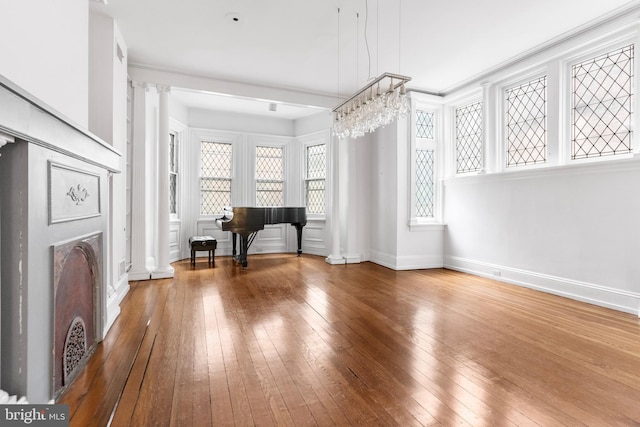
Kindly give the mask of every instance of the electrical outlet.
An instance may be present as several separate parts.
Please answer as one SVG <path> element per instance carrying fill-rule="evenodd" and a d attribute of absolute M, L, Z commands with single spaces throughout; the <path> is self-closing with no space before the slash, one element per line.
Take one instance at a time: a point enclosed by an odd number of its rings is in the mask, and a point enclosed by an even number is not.
<path fill-rule="evenodd" d="M 495 270 L 494 272 L 493 270 L 493 275 L 496 277 L 501 277 L 501 271 L 497 270 Z"/>

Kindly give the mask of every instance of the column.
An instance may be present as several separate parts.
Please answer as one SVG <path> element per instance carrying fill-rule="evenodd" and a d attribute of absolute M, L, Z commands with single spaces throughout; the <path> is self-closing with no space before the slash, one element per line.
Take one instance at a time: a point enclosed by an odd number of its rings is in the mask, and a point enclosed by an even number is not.
<path fill-rule="evenodd" d="M 146 246 L 146 195 L 147 191 L 146 176 L 146 140 L 147 136 L 146 127 L 146 117 L 148 84 L 144 82 L 132 82 L 133 90 L 133 123 L 131 171 L 131 190 L 132 194 L 131 201 L 131 267 L 128 273 L 129 280 L 149 280 L 150 272 L 146 265 L 147 253 Z"/>
<path fill-rule="evenodd" d="M 16 141 L 15 140 L 14 137 L 10 135 L 3 132 L 0 132 L 0 148 L 1 148 L 8 143 L 12 143 Z M 1 152 L 0 154 L 1 156 Z"/>
<path fill-rule="evenodd" d="M 158 211 L 157 232 L 157 264 L 151 276 L 152 279 L 163 278 L 170 278 L 174 276 L 174 269 L 169 263 L 169 178 L 169 98 L 170 86 L 156 85 L 159 96 L 158 123 L 158 174 L 157 178 L 158 192 L 157 213 Z"/>
<path fill-rule="evenodd" d="M 324 260 L 330 264 L 345 264 L 345 260 L 340 251 L 340 240 L 341 236 L 340 229 L 340 218 L 339 175 L 339 146 L 340 140 L 334 136 L 331 148 L 331 159 L 330 163 L 331 167 L 331 215 L 330 219 L 331 229 L 331 251 L 329 256 Z"/>

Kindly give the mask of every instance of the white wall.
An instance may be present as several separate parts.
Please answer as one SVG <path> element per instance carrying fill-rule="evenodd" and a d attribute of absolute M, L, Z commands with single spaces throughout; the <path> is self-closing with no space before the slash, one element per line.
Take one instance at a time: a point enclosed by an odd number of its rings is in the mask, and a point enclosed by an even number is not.
<path fill-rule="evenodd" d="M 84 128 L 88 126 L 88 14 L 89 2 L 74 0 L 42 0 L 26 1 L 0 0 L 0 9 L 2 13 L 2 27 L 3 37 L 0 37 L 0 50 L 2 57 L 0 64 L 0 74 L 10 80 Z"/>
<path fill-rule="evenodd" d="M 332 114 L 329 110 L 298 119 L 294 120 L 294 136 L 301 136 L 311 134 L 318 131 L 331 128 L 332 124 Z"/>
<path fill-rule="evenodd" d="M 229 112 L 198 109 L 189 109 L 189 117 L 188 126 L 195 128 L 203 128 L 236 132 L 240 132 L 286 136 L 294 136 L 294 124 L 293 120 L 273 118 L 262 116 L 241 114 Z"/>
<path fill-rule="evenodd" d="M 443 228 L 441 224 L 436 224 L 410 228 L 409 223 L 411 199 L 410 176 L 411 172 L 410 163 L 412 159 L 408 123 L 408 117 L 377 130 L 372 136 L 371 153 L 371 231 L 371 261 L 398 270 L 443 267 Z"/>
<path fill-rule="evenodd" d="M 401 220 L 398 216 L 398 206 L 400 195 L 398 191 L 398 156 L 397 122 L 376 131 L 372 136 L 371 151 L 371 245 L 371 251 L 372 261 L 387 266 L 394 265 L 398 249 L 397 242 L 397 231 L 398 225 Z"/>
<path fill-rule="evenodd" d="M 447 222 L 445 245 L 446 263 L 449 267 L 505 280 L 628 312 L 637 313 L 640 306 L 640 265 L 637 261 L 637 244 L 640 240 L 640 228 L 634 226 L 640 214 L 640 189 L 640 160 L 633 160 L 508 174 L 479 176 L 446 181 L 445 215 Z"/>
<path fill-rule="evenodd" d="M 127 146 L 127 46 L 115 22 L 110 17 L 91 11 L 89 22 L 90 26 L 89 41 L 90 52 L 89 111 L 89 130 L 110 144 L 122 154 L 120 165 L 122 173 L 111 176 L 109 194 L 110 221 L 109 228 L 109 261 L 107 278 L 108 316 L 106 332 L 119 313 L 119 305 L 128 290 L 128 278 L 126 274 L 126 198 L 126 180 Z"/>

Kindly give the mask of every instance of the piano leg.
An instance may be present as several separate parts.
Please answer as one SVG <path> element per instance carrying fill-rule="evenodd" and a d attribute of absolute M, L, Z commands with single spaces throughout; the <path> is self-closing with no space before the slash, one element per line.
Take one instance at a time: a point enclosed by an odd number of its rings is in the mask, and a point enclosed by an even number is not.
<path fill-rule="evenodd" d="M 248 265 L 247 258 L 247 254 L 249 245 L 248 240 L 249 242 L 249 236 L 241 235 L 240 261 L 243 269 L 246 269 Z"/>
<path fill-rule="evenodd" d="M 300 256 L 302 253 L 301 247 L 302 239 L 302 231 L 303 225 L 299 224 L 291 224 L 296 228 L 297 236 L 297 256 Z"/>
<path fill-rule="evenodd" d="M 237 239 L 237 233 L 233 233 L 232 231 L 232 257 L 235 258 L 237 251 L 236 253 L 237 246 L 236 241 L 237 243 L 236 237 Z"/>

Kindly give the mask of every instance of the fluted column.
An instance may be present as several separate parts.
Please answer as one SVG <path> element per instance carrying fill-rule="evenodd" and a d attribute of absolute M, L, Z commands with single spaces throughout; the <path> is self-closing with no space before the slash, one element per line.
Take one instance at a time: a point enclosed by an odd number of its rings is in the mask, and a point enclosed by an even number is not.
<path fill-rule="evenodd" d="M 157 85 L 157 90 L 159 95 L 158 124 L 158 172 L 157 181 L 158 189 L 157 210 L 158 214 L 157 223 L 157 263 L 156 267 L 152 273 L 152 279 L 174 277 L 174 269 L 169 263 L 169 148 L 169 98 L 170 86 Z"/>

